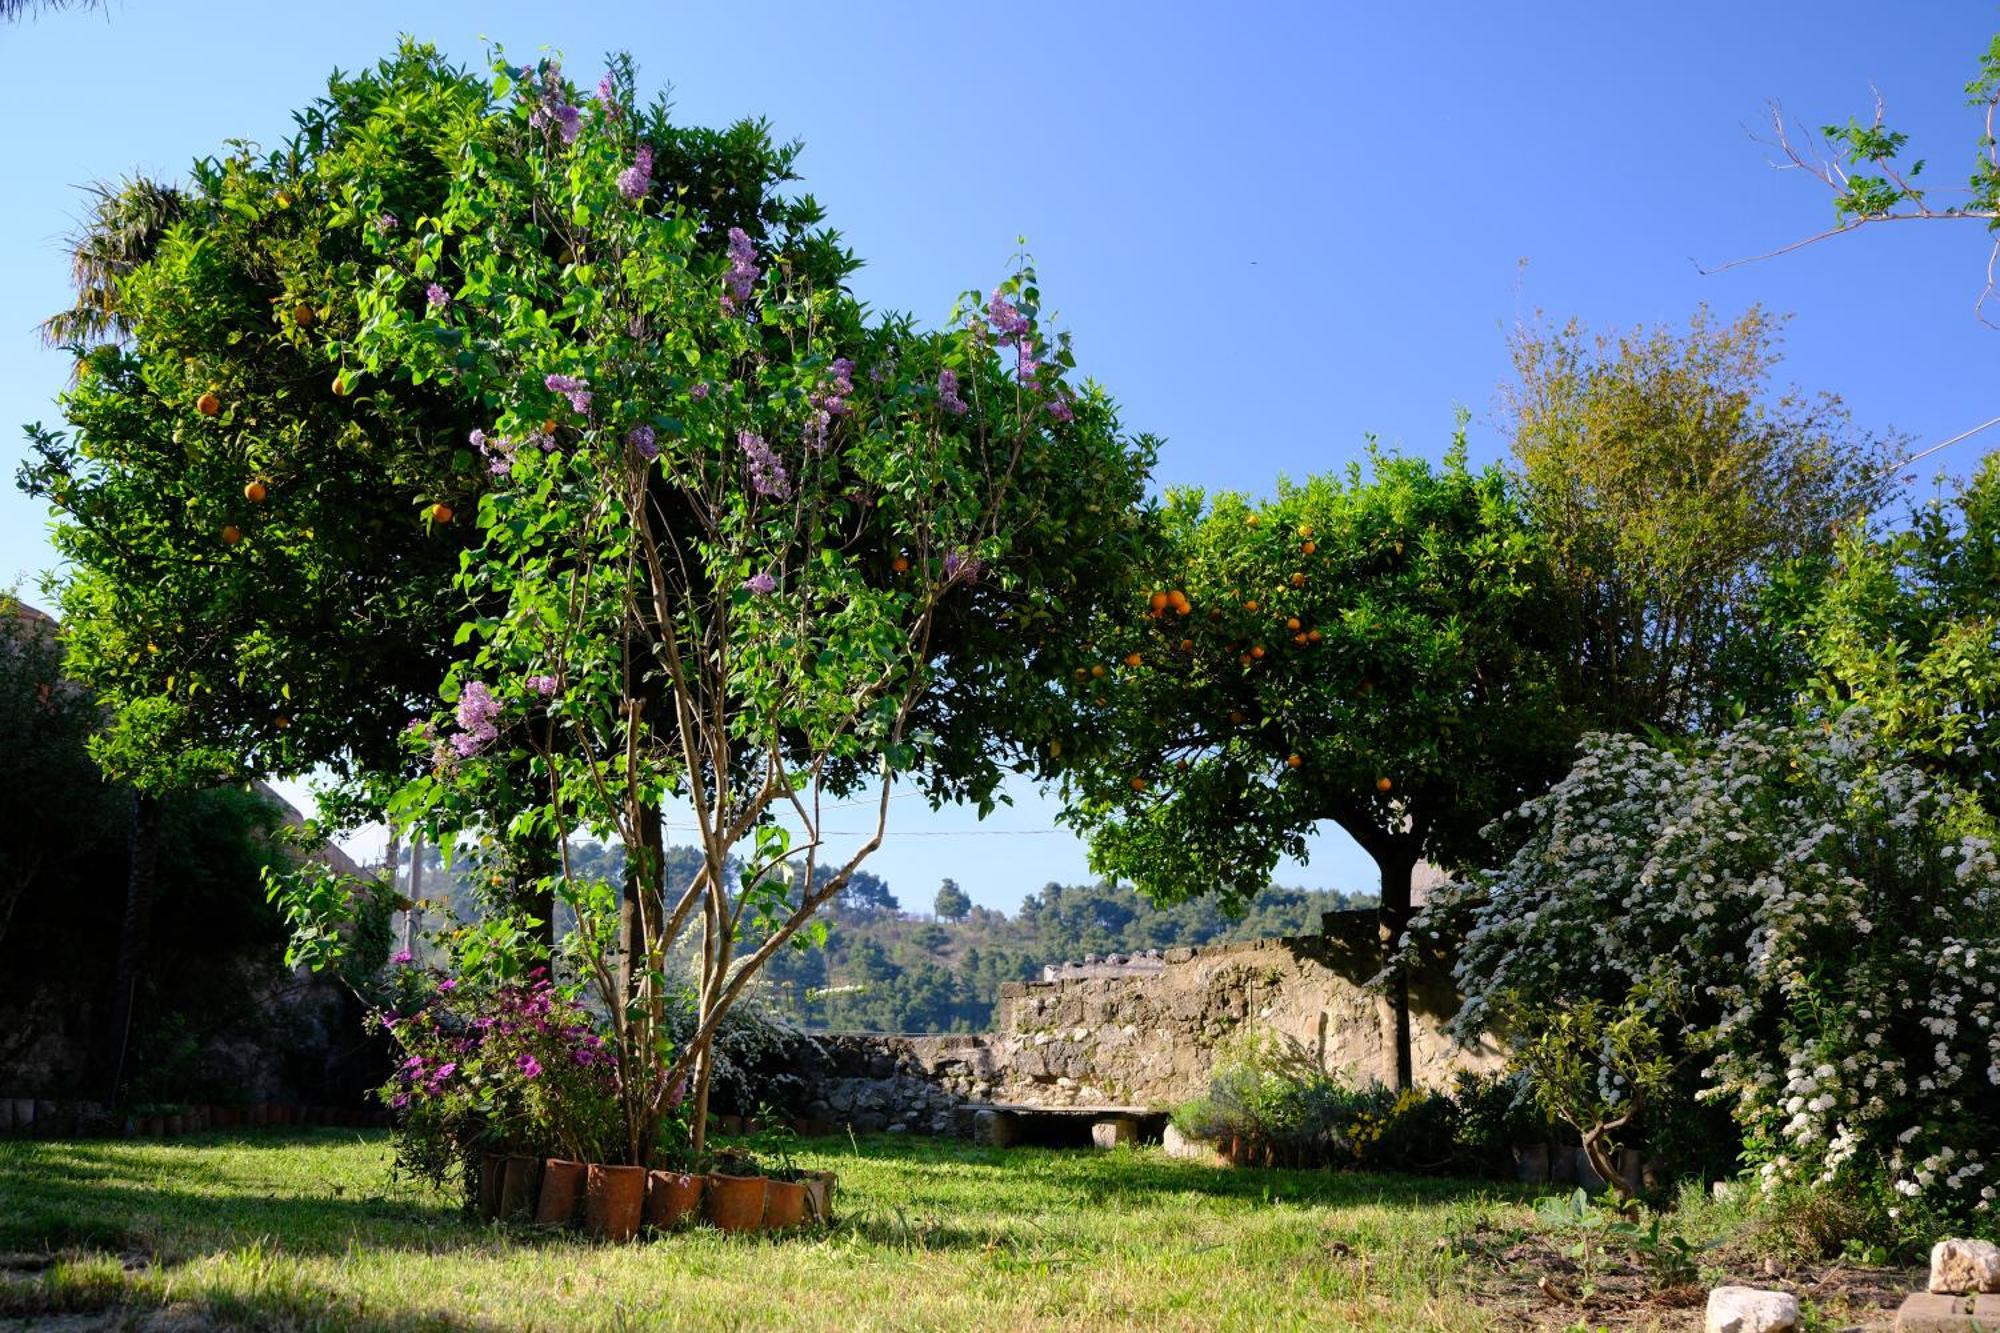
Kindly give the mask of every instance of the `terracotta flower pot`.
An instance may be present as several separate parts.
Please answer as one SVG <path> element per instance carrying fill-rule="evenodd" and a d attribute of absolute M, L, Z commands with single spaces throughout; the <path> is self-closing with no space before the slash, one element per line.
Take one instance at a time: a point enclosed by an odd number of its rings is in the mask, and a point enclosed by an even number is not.
<path fill-rule="evenodd" d="M 837 1178 L 833 1171 L 815 1171 L 808 1173 L 803 1183 L 805 1187 L 808 1217 L 822 1224 L 828 1224 L 833 1220 L 832 1207 L 833 1195 Z"/>
<path fill-rule="evenodd" d="M 657 1170 L 648 1174 L 644 1220 L 648 1225 L 663 1229 L 672 1227 L 699 1207 L 703 1196 L 704 1176 Z"/>
<path fill-rule="evenodd" d="M 534 1220 L 537 1225 L 568 1226 L 575 1223 L 585 1187 L 585 1163 L 560 1159 L 548 1159 L 544 1165 Z"/>
<path fill-rule="evenodd" d="M 707 1176 L 703 1197 L 704 1217 L 713 1225 L 725 1231 L 751 1231 L 761 1227 L 765 1207 L 766 1181 L 764 1177 L 742 1177 L 712 1173 Z"/>
<path fill-rule="evenodd" d="M 593 1236 L 614 1241 L 628 1241 L 636 1234 L 642 1219 L 645 1201 L 647 1172 L 643 1166 L 602 1165 L 593 1163 L 587 1167 L 584 1200 L 585 1230 Z"/>
<path fill-rule="evenodd" d="M 500 1215 L 506 1160 L 505 1156 L 498 1154 L 486 1154 L 481 1159 L 478 1186 L 479 1213 L 482 1219 L 490 1221 L 497 1219 Z"/>
<path fill-rule="evenodd" d="M 772 1179 L 767 1182 L 764 1227 L 768 1230 L 782 1230 L 799 1225 L 804 1219 L 807 1205 L 807 1190 L 804 1183 Z"/>
<path fill-rule="evenodd" d="M 532 1217 L 537 1201 L 543 1161 L 538 1158 L 511 1155 L 506 1158 L 500 1201 L 500 1216 L 507 1220 L 520 1220 Z"/>

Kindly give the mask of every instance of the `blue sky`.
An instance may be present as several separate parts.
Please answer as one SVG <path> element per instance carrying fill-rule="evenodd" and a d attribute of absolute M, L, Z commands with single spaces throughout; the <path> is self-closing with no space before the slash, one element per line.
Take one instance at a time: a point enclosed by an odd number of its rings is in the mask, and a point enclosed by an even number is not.
<path fill-rule="evenodd" d="M 1069 4 L 1062 7 L 812 3 L 600 5 L 114 0 L 108 13 L 58 13 L 0 29 L 0 112 L 10 124 L 0 241 L 0 460 L 12 474 L 19 422 L 50 420 L 65 361 L 37 347 L 33 326 L 67 297 L 60 243 L 83 207 L 76 185 L 137 170 L 171 177 L 230 137 L 275 144 L 330 70 L 375 60 L 406 30 L 476 64 L 489 36 L 520 57 L 556 47 L 578 79 L 593 84 L 607 49 L 631 50 L 648 92 L 670 85 L 681 117 L 710 124 L 757 114 L 804 141 L 806 182 L 868 263 L 858 287 L 870 302 L 941 320 L 956 292 L 998 279 L 1024 234 L 1083 365 L 1122 401 L 1128 426 L 1165 437 L 1159 481 L 1266 491 L 1275 477 L 1343 466 L 1371 433 L 1414 454 L 1439 455 L 1459 405 L 1469 409 L 1476 458 L 1505 450 L 1491 417 L 1510 325 L 1537 309 L 1602 325 L 1683 320 L 1700 301 L 1731 315 L 1754 301 L 1790 313 L 1788 378 L 1844 395 L 1861 423 L 1935 442 L 2000 413 L 2000 336 L 1974 321 L 1986 239 L 1969 223 L 1881 230 L 1709 278 L 1694 267 L 1761 251 L 1825 226 L 1832 211 L 1816 182 L 1771 170 L 1761 132 L 1769 97 L 1809 124 L 1868 114 L 1875 86 L 1945 179 L 1964 177 L 1977 127 L 1959 92 L 2000 20 L 2000 4 L 1933 1 L 1892 12 L 1877 4 Z M 875 868 L 914 906 L 951 874 L 981 902 L 1008 907 L 1047 880 L 1083 877 L 1083 853 L 1032 792 L 985 824 L 903 799 Z M 51 561 L 41 512 L 8 487 L 0 496 L 0 584 L 33 582 Z M 1373 886 L 1368 861 L 1333 834 L 1285 882 L 1352 888 Z M 1936 460 L 1961 472 L 1992 442 L 1972 441 Z"/>

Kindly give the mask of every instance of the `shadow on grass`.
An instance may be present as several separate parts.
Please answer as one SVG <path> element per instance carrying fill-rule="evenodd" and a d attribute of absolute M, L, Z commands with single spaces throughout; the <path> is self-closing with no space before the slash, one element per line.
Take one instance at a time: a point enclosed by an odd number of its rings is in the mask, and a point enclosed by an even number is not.
<path fill-rule="evenodd" d="M 132 1271 L 110 1256 L 63 1256 L 38 1273 L 23 1277 L 0 1270 L 0 1328 L 22 1319 L 31 1328 L 60 1317 L 86 1318 L 85 1327 L 189 1330 L 228 1327 L 271 1329 L 378 1329 L 398 1333 L 481 1333 L 503 1326 L 433 1311 L 390 1311 L 271 1263 L 252 1275 L 247 1290 L 203 1288 L 197 1284 L 164 1282 L 143 1270 Z"/>
<path fill-rule="evenodd" d="M 1192 1193 L 1212 1198 L 1253 1203 L 1281 1202 L 1335 1206 L 1397 1206 L 1442 1207 L 1464 1203 L 1529 1201 L 1540 1191 L 1498 1178 L 1410 1175 L 1319 1169 L 1218 1167 L 1123 1150 L 973 1147 L 953 1140 L 927 1144 L 899 1137 L 875 1138 L 842 1145 L 837 1139 L 809 1141 L 833 1162 L 860 1160 L 892 1168 L 906 1176 L 960 1186 L 975 1180 L 1003 1188 L 1006 1182 L 1030 1179 L 1039 1187 L 1069 1194 L 1077 1203 L 1115 1205 L 1161 1196 Z"/>

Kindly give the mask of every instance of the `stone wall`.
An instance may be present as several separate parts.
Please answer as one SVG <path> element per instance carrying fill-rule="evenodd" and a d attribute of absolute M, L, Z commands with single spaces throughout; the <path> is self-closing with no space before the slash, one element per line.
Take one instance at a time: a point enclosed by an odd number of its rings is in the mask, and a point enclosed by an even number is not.
<path fill-rule="evenodd" d="M 1146 971 L 1111 972 L 1082 968 L 1003 988 L 994 1033 L 918 1037 L 853 1034 L 821 1039 L 825 1057 L 806 1115 L 860 1128 L 938 1132 L 953 1122 L 953 1108 L 966 1102 L 1056 1107 L 1170 1107 L 1203 1091 L 1218 1050 L 1246 1029 L 1275 1029 L 1320 1054 L 1322 1064 L 1361 1082 L 1378 1076 L 1385 1063 L 1382 998 L 1364 987 L 1379 965 L 1373 912 L 1330 914 L 1325 934 L 1202 949 L 1172 949 Z M 1444 958 L 1423 968 L 1412 984 L 1412 1056 L 1418 1083 L 1441 1085 L 1458 1069 L 1497 1069 L 1505 1054 L 1489 1042 L 1469 1051 L 1456 1048 L 1441 1027 L 1459 1003 Z"/>

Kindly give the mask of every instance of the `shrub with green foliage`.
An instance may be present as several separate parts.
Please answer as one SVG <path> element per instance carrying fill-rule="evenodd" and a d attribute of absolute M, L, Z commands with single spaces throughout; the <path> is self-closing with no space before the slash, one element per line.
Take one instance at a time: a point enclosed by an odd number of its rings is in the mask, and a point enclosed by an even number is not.
<path fill-rule="evenodd" d="M 1206 1092 L 1175 1109 L 1172 1122 L 1183 1134 L 1229 1148 L 1247 1160 L 1294 1166 L 1335 1165 L 1395 1172 L 1486 1171 L 1501 1161 L 1508 1147 L 1545 1139 L 1545 1125 L 1531 1112 L 1519 1081 L 1461 1072 L 1450 1092 L 1416 1087 L 1398 1092 L 1378 1082 L 1355 1085 L 1326 1070 L 1314 1053 L 1284 1034 L 1259 1030 L 1243 1034 L 1217 1057 Z"/>
<path fill-rule="evenodd" d="M 2000 1151 L 2000 873 L 1993 820 L 1969 794 L 1894 760 L 1858 710 L 1824 729 L 1745 724 L 1720 737 L 1669 750 L 1631 737 L 1592 736 L 1570 776 L 1517 814 L 1529 833 L 1519 852 L 1491 875 L 1437 894 L 1422 926 L 1465 932 L 1457 972 L 1468 1001 L 1454 1023 L 1463 1037 L 1493 1028 L 1530 1051 L 1556 1033 L 1556 1017 L 1593 1003 L 1614 1014 L 1632 1005 L 1655 1027 L 1639 1065 L 1664 1060 L 1676 1070 L 1661 1092 L 1727 1106 L 1742 1134 L 1743 1160 L 1768 1192 L 1801 1185 L 1852 1196 L 1872 1231 L 1890 1239 L 1919 1239 L 1949 1225 L 1993 1232 L 1994 1162 Z M 1601 1024 L 1573 1024 L 1574 1056 L 1588 1067 L 1607 1115 L 1632 1094 L 1630 1072 L 1606 1057 Z"/>

